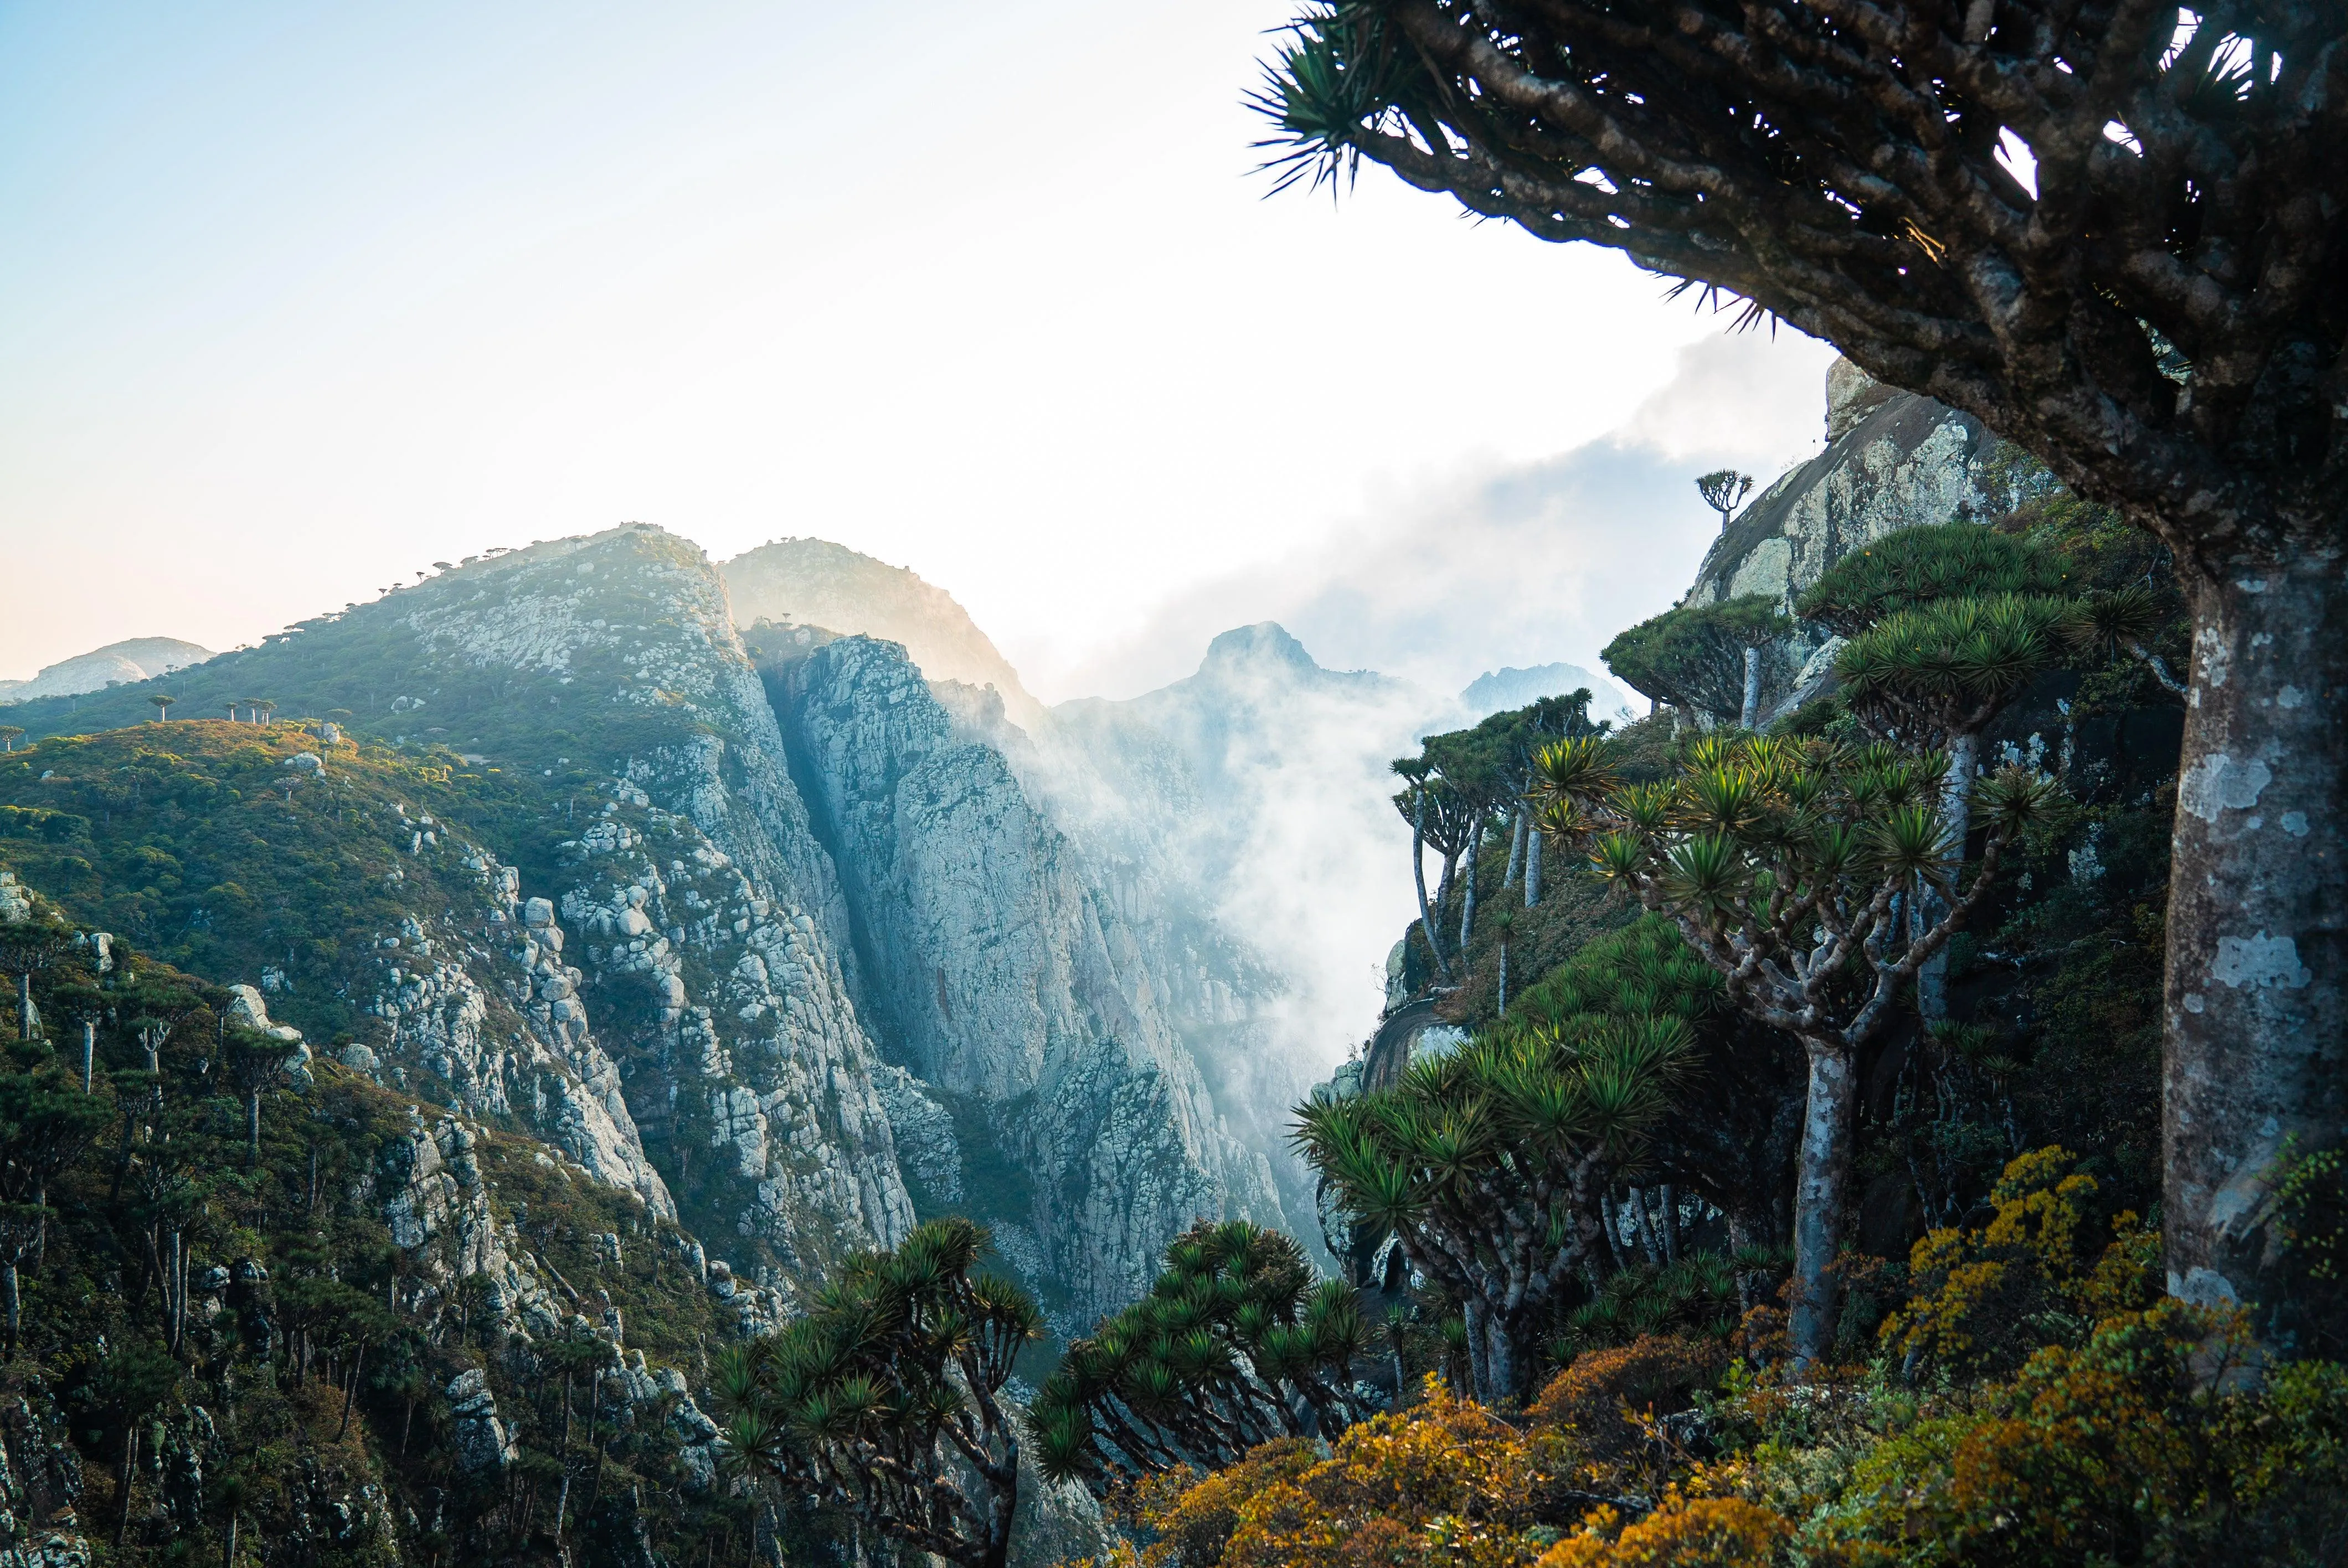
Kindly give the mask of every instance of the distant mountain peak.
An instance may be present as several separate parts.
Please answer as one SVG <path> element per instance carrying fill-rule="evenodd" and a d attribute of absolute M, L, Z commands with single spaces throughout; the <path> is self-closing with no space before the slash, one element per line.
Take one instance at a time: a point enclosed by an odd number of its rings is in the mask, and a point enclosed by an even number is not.
<path fill-rule="evenodd" d="M 1632 711 L 1618 686 L 1576 664 L 1554 662 L 1525 669 L 1507 667 L 1482 674 L 1461 692 L 1460 703 L 1478 718 L 1527 705 L 1544 697 L 1565 695 L 1585 687 L 1592 692 L 1591 714 L 1593 719 L 1614 718 Z"/>
<path fill-rule="evenodd" d="M 1202 674 L 1212 667 L 1271 662 L 1286 665 L 1301 671 L 1319 671 L 1321 668 L 1303 643 L 1277 622 L 1268 620 L 1223 631 L 1210 641 L 1200 669 Z"/>
<path fill-rule="evenodd" d="M 0 703 L 23 702 L 42 698 L 77 695 L 99 691 L 111 683 L 140 682 L 213 659 L 213 651 L 193 643 L 169 638 L 139 638 L 118 642 L 47 665 L 28 681 L 0 681 Z"/>

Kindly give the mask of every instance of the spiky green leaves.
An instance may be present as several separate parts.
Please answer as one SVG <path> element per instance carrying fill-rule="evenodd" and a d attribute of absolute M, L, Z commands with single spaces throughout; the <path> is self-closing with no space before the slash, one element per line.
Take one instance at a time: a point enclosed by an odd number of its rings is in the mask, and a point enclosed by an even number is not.
<path fill-rule="evenodd" d="M 1977 728 L 2054 662 L 2059 631 L 2071 608 L 2065 601 L 2050 598 L 2003 595 L 1987 598 L 1955 600 L 1891 613 L 1850 641 L 1838 657 L 1836 667 L 1853 712 L 1903 733 L 1940 736 Z"/>
<path fill-rule="evenodd" d="M 1839 560 L 1798 601 L 1797 613 L 1846 638 L 1857 638 L 1892 615 L 1952 600 L 2014 596 L 2029 598 L 2056 595 L 2064 590 L 2064 571 L 2059 560 L 2013 538 L 1969 522 L 1898 529 Z"/>
<path fill-rule="evenodd" d="M 1779 611 L 1776 601 L 1765 596 L 1750 595 L 1715 604 L 1676 608 L 1621 633 L 1601 653 L 1614 674 L 1651 698 L 1711 715 L 1721 722 L 1734 723 L 1742 712 L 1746 649 L 1759 647 L 1792 631 L 1792 623 Z"/>
<path fill-rule="evenodd" d="M 942 1464 L 941 1437 L 949 1426 L 965 1429 L 963 1440 L 986 1442 L 986 1409 L 1009 1375 L 1019 1348 L 1041 1333 L 1041 1314 L 1023 1291 L 999 1276 L 971 1276 L 988 1243 L 985 1229 L 968 1219 L 949 1216 L 922 1225 L 893 1251 L 853 1257 L 815 1295 L 808 1312 L 773 1336 L 722 1349 L 712 1361 L 712 1389 L 727 1422 L 720 1442 L 733 1472 L 747 1476 L 805 1474 L 807 1466 L 858 1468 L 877 1453 L 916 1466 Z"/>
<path fill-rule="evenodd" d="M 1275 134 L 1256 144 L 1271 151 L 1265 167 L 1275 172 L 1275 190 L 1306 179 L 1314 187 L 1335 180 L 1354 166 L 1354 144 L 1363 130 L 1385 119 L 1414 77 L 1415 59 L 1367 6 L 1341 3 L 1317 7 L 1292 26 L 1292 39 L 1266 67 L 1264 83 L 1249 96 L 1250 104 L 1274 122 Z"/>
<path fill-rule="evenodd" d="M 1327 1400 L 1368 1338 L 1354 1291 L 1343 1282 L 1317 1281 L 1292 1239 L 1242 1221 L 1196 1225 L 1169 1245 L 1164 1271 L 1143 1299 L 1102 1323 L 1092 1337 L 1076 1340 L 1031 1407 L 1026 1424 L 1047 1474 L 1100 1484 L 1109 1471 L 1158 1468 L 1178 1452 L 1203 1463 L 1236 1458 L 1254 1430 L 1300 1399 Z M 1105 1447 L 1104 1431 L 1119 1434 Z"/>

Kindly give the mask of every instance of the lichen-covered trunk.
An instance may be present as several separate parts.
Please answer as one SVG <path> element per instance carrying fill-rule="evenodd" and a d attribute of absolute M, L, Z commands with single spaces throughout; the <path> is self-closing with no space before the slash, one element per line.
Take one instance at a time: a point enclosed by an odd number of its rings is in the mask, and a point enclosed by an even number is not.
<path fill-rule="evenodd" d="M 1798 1156 L 1796 1195 L 1793 1297 L 1788 1327 L 1792 1356 L 1798 1368 L 1823 1359 L 1833 1348 L 1838 1304 L 1834 1267 L 1844 1235 L 1844 1194 L 1849 1161 L 1857 1082 L 1856 1064 L 1849 1051 L 1823 1042 L 1805 1041 L 1808 1063 L 1807 1102 Z"/>
<path fill-rule="evenodd" d="M 1524 902 L 1527 908 L 1538 907 L 1540 895 L 1543 835 L 1536 831 L 1529 835 L 1525 873 Z"/>
<path fill-rule="evenodd" d="M 247 1098 L 249 1146 L 249 1162 L 253 1168 L 258 1167 L 261 1116 L 261 1093 L 257 1089 L 249 1092 Z"/>
<path fill-rule="evenodd" d="M 1478 889 L 1478 861 L 1481 851 L 1482 825 L 1480 820 L 1471 828 L 1466 852 L 1466 877 L 1461 921 L 1457 949 L 1465 962 L 1472 936 Z"/>
<path fill-rule="evenodd" d="M 1529 813 L 1521 801 L 1513 809 L 1512 819 L 1510 856 L 1504 876 L 1503 890 L 1515 886 L 1523 866 L 1525 850 L 1529 831 Z"/>
<path fill-rule="evenodd" d="M 1969 831 L 1972 785 L 1979 771 L 1980 735 L 1974 732 L 1950 735 L 1946 748 L 1951 765 L 1943 784 L 1940 814 L 1945 840 L 1954 859 L 1961 865 Z M 1948 1016 L 1947 989 L 1949 949 L 1945 945 L 1918 969 L 1916 982 L 1920 1014 L 1928 1025 L 1943 1021 Z M 1917 931 L 1929 930 L 1947 914 L 1948 902 L 1938 894 L 1927 888 L 1920 894 Z"/>
<path fill-rule="evenodd" d="M 82 1061 L 82 1091 L 87 1095 L 93 1091 L 95 1030 L 95 1020 L 86 1018 L 83 1022 Z"/>
<path fill-rule="evenodd" d="M 2287 563 L 2245 564 L 2194 587 L 2196 633 L 2175 819 L 2165 999 L 2164 1236 L 2168 1289 L 2190 1302 L 2253 1304 L 2261 1335 L 2287 1348 L 2312 1304 L 2284 1299 L 2288 1256 L 2269 1200 L 2272 1168 L 2293 1137 L 2303 1153 L 2338 1145 L 2348 1124 L 2348 602 L 2339 584 L 2343 562 L 2335 551 Z"/>
<path fill-rule="evenodd" d="M 1412 856 L 1415 884 L 1422 928 L 1439 974 L 1447 978 L 1448 969 L 1437 932 L 1433 921 L 1426 883 L 1424 861 L 1425 846 L 1425 796 L 1422 791 L 1415 804 Z"/>
<path fill-rule="evenodd" d="M 1740 726 L 1748 731 L 1757 729 L 1759 714 L 1760 680 L 1760 651 L 1758 647 L 1748 647 L 1744 650 L 1744 681 L 1740 718 Z"/>

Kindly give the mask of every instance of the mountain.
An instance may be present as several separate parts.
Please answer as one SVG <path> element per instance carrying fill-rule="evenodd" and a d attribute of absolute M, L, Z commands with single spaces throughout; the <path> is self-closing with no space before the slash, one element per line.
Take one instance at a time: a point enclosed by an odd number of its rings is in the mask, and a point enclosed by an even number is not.
<path fill-rule="evenodd" d="M 787 538 L 750 550 L 721 566 L 737 624 L 747 629 L 762 620 L 821 628 L 842 635 L 864 635 L 901 644 L 922 674 L 932 682 L 952 681 L 997 691 L 1012 722 L 1026 726 L 1041 716 L 1042 707 L 1023 686 L 1014 670 L 953 597 L 907 569 L 895 568 L 841 546 L 816 538 Z"/>
<path fill-rule="evenodd" d="M 1524 707 L 1541 698 L 1588 688 L 1592 693 L 1591 714 L 1594 719 L 1612 719 L 1619 723 L 1635 716 L 1628 700 L 1612 682 L 1575 664 L 1557 662 L 1527 669 L 1507 668 L 1484 673 L 1464 689 L 1458 700 L 1470 723 L 1496 712 Z"/>
<path fill-rule="evenodd" d="M 63 697 L 99 691 L 112 684 L 140 682 L 215 658 L 211 651 L 193 643 L 168 638 L 146 638 L 117 642 L 46 666 L 29 681 L 0 681 L 0 705 L 46 697 Z"/>
<path fill-rule="evenodd" d="M 325 784 L 293 782 L 285 809 L 341 798 L 350 747 L 412 774 L 363 818 L 407 850 L 396 890 L 364 901 L 335 880 L 379 890 L 369 851 L 347 845 L 297 886 L 282 864 L 314 852 L 273 831 L 242 861 L 205 845 L 174 887 L 125 887 L 118 928 L 142 946 L 235 901 L 204 890 L 233 885 L 269 913 L 242 947 L 187 946 L 187 961 L 217 982 L 281 983 L 287 1006 L 339 1009 L 302 1027 L 353 1036 L 356 1071 L 561 1145 L 604 1179 L 664 1198 L 685 1226 L 788 1302 L 849 1252 L 901 1238 L 920 1209 L 978 1208 L 995 1219 L 1004 1250 L 1075 1332 L 1148 1284 L 1164 1243 L 1200 1214 L 1283 1218 L 1262 1154 L 1233 1135 L 1185 1032 L 1215 1006 L 1215 988 L 1120 912 L 1115 883 L 1028 794 L 1004 753 L 1026 742 L 983 688 L 925 680 L 900 645 L 807 626 L 760 628 L 757 660 L 736 630 L 727 583 L 696 548 L 652 528 L 631 527 L 489 557 L 173 676 L 181 712 L 222 712 L 229 697 L 268 698 L 289 724 L 154 723 L 141 687 L 19 707 L 50 793 L 70 775 L 49 760 L 90 744 L 64 736 L 131 725 L 149 773 L 181 742 L 315 751 Z M 613 1123 L 608 1137 L 572 1112 L 536 1051 L 560 1057 Z M 548 1013 L 535 1035 L 499 1012 L 499 996 Z M 501 922 L 479 907 L 483 887 L 513 907 Z M 638 1148 L 640 1171 L 610 1151 Z"/>

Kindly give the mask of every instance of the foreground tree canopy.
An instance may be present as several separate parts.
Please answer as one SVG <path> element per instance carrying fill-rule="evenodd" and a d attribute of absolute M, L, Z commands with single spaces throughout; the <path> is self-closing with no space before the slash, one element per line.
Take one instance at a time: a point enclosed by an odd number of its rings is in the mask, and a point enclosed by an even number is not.
<path fill-rule="evenodd" d="M 2182 762 L 2168 962 L 2166 1254 L 2171 1286 L 2192 1300 L 2263 1302 L 2271 1336 L 2297 1331 L 2277 1276 L 2269 1174 L 2291 1139 L 2331 1143 L 2348 1117 L 2348 956 L 2335 886 L 2348 851 L 2348 761 L 2334 693 L 2348 683 L 2348 626 L 2339 586 L 2348 473 L 2348 10 L 2311 0 L 2244 0 L 2190 11 L 2124 0 L 1958 0 L 1900 5 L 1861 0 L 1336 0 L 1302 16 L 1262 97 L 1289 178 L 1337 179 L 1364 159 L 1550 241 L 1590 241 L 1821 336 L 1873 375 L 1971 412 L 2175 551 L 2196 623 L 2194 672 Z"/>

